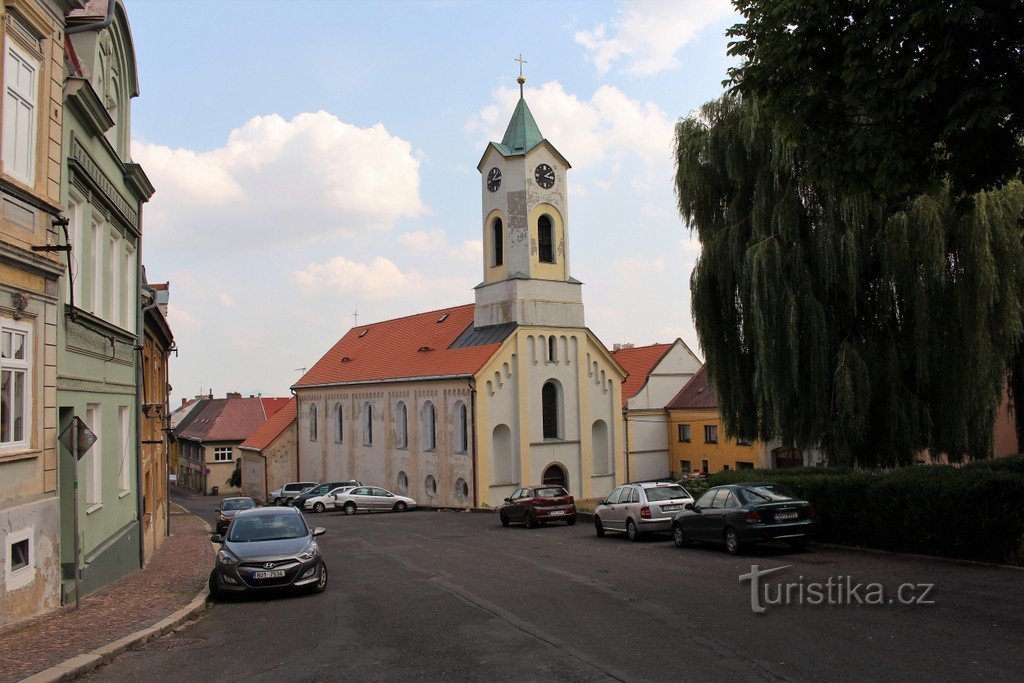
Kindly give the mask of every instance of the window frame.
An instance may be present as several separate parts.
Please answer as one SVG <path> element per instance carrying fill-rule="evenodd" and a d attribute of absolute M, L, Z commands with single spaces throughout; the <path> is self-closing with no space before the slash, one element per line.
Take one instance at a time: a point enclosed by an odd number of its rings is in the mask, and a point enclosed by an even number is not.
<path fill-rule="evenodd" d="M 229 446 L 215 446 L 213 450 L 213 462 L 218 463 L 233 462 L 234 460 L 233 447 Z M 226 459 L 222 457 L 226 451 L 228 457 Z"/>
<path fill-rule="evenodd" d="M 394 424 L 395 428 L 395 437 L 396 439 L 395 448 L 401 450 L 408 450 L 408 407 L 404 401 L 400 400 L 396 403 Z"/>
<path fill-rule="evenodd" d="M 469 449 L 469 444 L 468 409 L 464 401 L 457 401 L 455 408 L 455 448 L 453 449 L 455 453 L 467 453 Z"/>
<path fill-rule="evenodd" d="M 706 424 L 704 427 L 704 444 L 718 444 L 718 424 Z"/>
<path fill-rule="evenodd" d="M 335 404 L 334 415 L 334 443 L 344 443 L 344 423 L 343 404 L 339 402 Z"/>
<path fill-rule="evenodd" d="M 30 187 L 35 188 L 38 174 L 38 162 L 36 151 L 39 139 L 40 93 L 43 77 L 43 59 L 21 45 L 9 29 L 4 34 L 6 41 L 6 48 L 4 53 L 3 82 L 4 114 L 0 124 L 3 128 L 4 136 L 3 146 L 0 150 L 0 158 L 4 172 L 12 178 Z M 30 106 L 28 139 L 26 153 L 28 157 L 25 176 L 16 167 L 13 159 L 9 160 L 7 144 L 11 137 L 8 133 L 8 117 L 13 108 L 8 105 L 8 95 L 17 100 Z M 8 60 L 12 56 L 29 67 L 34 67 L 31 91 L 22 92 L 19 87 L 12 87 L 8 79 Z M 17 147 L 10 150 L 12 154 L 17 154 Z M 18 140 L 15 134 L 15 145 Z"/>
<path fill-rule="evenodd" d="M 428 400 L 424 402 L 421 412 L 424 430 L 423 437 L 423 451 L 433 452 L 437 450 L 437 433 L 436 429 L 437 423 L 437 411 L 432 401 Z"/>
<path fill-rule="evenodd" d="M 33 423 L 34 387 L 33 363 L 34 353 L 34 329 L 31 324 L 7 318 L 0 318 L 0 339 L 8 333 L 12 334 L 12 356 L 13 354 L 13 335 L 20 335 L 24 337 L 22 358 L 4 358 L 0 348 L 0 376 L 10 371 L 12 399 L 9 405 L 13 405 L 13 398 L 15 383 L 13 378 L 17 375 L 23 375 L 21 410 L 22 428 L 21 439 L 4 441 L 0 434 L 0 452 L 19 451 L 31 448 Z M 0 418 L 5 424 L 10 418 L 10 426 L 4 424 L 3 428 L 13 437 L 14 428 L 13 413 L 9 411 L 6 415 L 0 413 Z"/>
<path fill-rule="evenodd" d="M 309 432 L 309 442 L 318 442 L 318 412 L 316 403 L 312 403 L 308 412 Z"/>
<path fill-rule="evenodd" d="M 503 222 L 500 216 L 496 216 L 491 223 L 491 267 L 500 267 L 504 265 L 503 257 L 504 235 Z"/>
<path fill-rule="evenodd" d="M 102 404 L 96 403 L 91 403 L 86 405 L 86 424 L 96 437 L 93 445 L 85 455 L 86 462 L 85 485 L 86 494 L 85 499 L 87 513 L 103 506 L 103 489 L 102 485 L 103 471 L 102 448 L 103 450 L 102 423 L 103 415 Z"/>
<path fill-rule="evenodd" d="M 373 446 L 373 429 L 372 425 L 373 419 L 373 405 L 368 401 L 363 404 L 362 414 L 363 446 Z"/>
<path fill-rule="evenodd" d="M 550 379 L 542 385 L 541 394 L 541 407 L 542 411 L 541 422 L 543 440 L 564 440 L 564 436 L 561 404 L 562 400 L 560 384 L 555 379 Z M 548 398 L 548 386 L 552 389 L 552 398 Z"/>
<path fill-rule="evenodd" d="M 541 214 L 537 220 L 537 232 L 538 262 L 546 264 L 556 264 L 555 256 L 554 222 L 550 216 L 546 214 Z M 547 258 L 545 258 L 545 248 L 547 251 Z"/>

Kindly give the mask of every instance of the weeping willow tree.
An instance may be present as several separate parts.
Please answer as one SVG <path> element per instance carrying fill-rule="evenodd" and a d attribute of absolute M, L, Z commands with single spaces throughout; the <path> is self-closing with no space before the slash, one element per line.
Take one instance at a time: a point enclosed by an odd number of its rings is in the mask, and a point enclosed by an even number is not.
<path fill-rule="evenodd" d="M 990 453 L 995 412 L 1002 393 L 1007 364 L 1021 337 L 1024 187 L 1017 179 L 998 189 L 955 199 L 946 188 L 897 202 L 808 179 L 801 153 L 735 92 L 705 105 L 698 114 L 676 124 L 677 196 L 680 213 L 697 234 L 703 250 L 691 277 L 692 311 L 728 434 L 819 447 L 833 464 L 893 465 L 910 463 L 923 448 L 948 453 L 951 458 L 982 457 Z"/>

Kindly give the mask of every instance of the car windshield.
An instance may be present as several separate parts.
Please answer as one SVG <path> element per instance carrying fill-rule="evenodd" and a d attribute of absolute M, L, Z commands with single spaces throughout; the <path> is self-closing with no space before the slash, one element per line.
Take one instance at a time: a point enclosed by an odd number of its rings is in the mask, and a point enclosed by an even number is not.
<path fill-rule="evenodd" d="M 256 507 L 253 500 L 246 498 L 242 498 L 238 499 L 228 499 L 223 502 L 222 506 L 222 510 L 227 511 L 248 509 Z"/>
<path fill-rule="evenodd" d="M 658 486 L 645 489 L 648 501 L 654 502 L 691 497 L 689 493 L 681 486 Z"/>
<path fill-rule="evenodd" d="M 539 488 L 535 490 L 535 497 L 544 498 L 551 498 L 564 496 L 568 495 L 563 487 L 545 487 L 543 488 Z"/>
<path fill-rule="evenodd" d="M 774 484 L 745 487 L 742 493 L 749 503 L 758 503 L 788 501 L 797 499 L 785 487 Z"/>
<path fill-rule="evenodd" d="M 254 542 L 300 538 L 309 534 L 308 529 L 301 515 L 283 513 L 268 515 L 241 516 L 231 524 L 228 540 L 232 542 Z"/>

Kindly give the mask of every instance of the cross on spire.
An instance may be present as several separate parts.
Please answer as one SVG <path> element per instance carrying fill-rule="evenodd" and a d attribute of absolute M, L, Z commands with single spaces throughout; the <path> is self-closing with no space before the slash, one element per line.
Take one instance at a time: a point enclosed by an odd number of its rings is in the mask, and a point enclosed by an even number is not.
<path fill-rule="evenodd" d="M 519 62 L 519 76 L 517 80 L 520 86 L 520 91 L 521 99 L 523 96 L 523 87 L 526 79 L 523 74 L 523 65 L 527 62 L 520 52 L 519 57 L 513 60 Z"/>

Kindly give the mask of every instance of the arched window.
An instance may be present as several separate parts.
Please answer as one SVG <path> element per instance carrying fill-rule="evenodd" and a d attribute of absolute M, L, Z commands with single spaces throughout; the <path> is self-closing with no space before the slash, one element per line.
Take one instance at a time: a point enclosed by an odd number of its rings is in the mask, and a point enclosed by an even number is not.
<path fill-rule="evenodd" d="M 458 402 L 456 406 L 455 417 L 456 417 L 455 434 L 455 446 L 454 451 L 460 453 L 464 453 L 468 451 L 468 415 L 465 403 Z"/>
<path fill-rule="evenodd" d="M 556 345 L 557 341 L 556 336 L 552 335 L 547 338 L 548 353 L 547 356 L 548 356 L 547 360 L 550 362 L 557 362 L 557 354 Z"/>
<path fill-rule="evenodd" d="M 408 433 L 407 410 L 406 405 L 401 401 L 396 405 L 395 416 L 395 428 L 396 440 L 395 447 L 402 449 L 407 448 L 408 444 Z"/>
<path fill-rule="evenodd" d="M 492 224 L 492 266 L 501 266 L 503 263 L 503 226 L 500 218 L 495 218 Z"/>
<path fill-rule="evenodd" d="M 317 441 L 317 407 L 315 404 L 310 406 L 309 417 L 309 435 L 310 441 Z"/>
<path fill-rule="evenodd" d="M 538 220 L 538 238 L 539 260 L 543 263 L 554 263 L 553 232 L 552 223 L 550 217 L 546 215 L 542 215 Z"/>
<path fill-rule="evenodd" d="M 363 444 L 367 446 L 372 445 L 373 441 L 373 430 L 372 426 L 373 416 L 373 411 L 370 402 L 365 402 L 363 408 Z"/>
<path fill-rule="evenodd" d="M 335 405 L 334 416 L 334 429 L 335 433 L 334 435 L 335 443 L 342 443 L 344 434 L 343 429 L 343 410 L 341 402 Z"/>
<path fill-rule="evenodd" d="M 613 470 L 610 458 L 610 449 L 607 423 L 602 420 L 596 420 L 592 426 L 592 470 L 594 474 L 610 474 Z"/>
<path fill-rule="evenodd" d="M 543 439 L 561 439 L 560 408 L 559 388 L 556 382 L 552 381 L 547 381 L 542 388 L 542 417 Z"/>
<path fill-rule="evenodd" d="M 422 413 L 423 425 L 423 450 L 431 451 L 436 449 L 436 413 L 432 402 L 428 401 L 424 404 Z"/>

